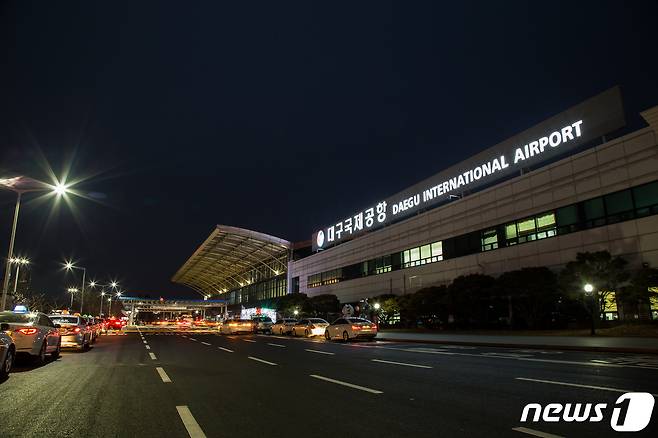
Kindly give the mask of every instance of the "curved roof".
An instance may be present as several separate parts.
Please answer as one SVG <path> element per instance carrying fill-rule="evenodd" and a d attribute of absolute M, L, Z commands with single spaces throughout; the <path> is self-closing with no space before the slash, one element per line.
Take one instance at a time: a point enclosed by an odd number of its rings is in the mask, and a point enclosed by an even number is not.
<path fill-rule="evenodd" d="M 221 293 L 241 287 L 253 281 L 253 272 L 259 273 L 263 277 L 270 277 L 286 271 L 288 255 L 292 245 L 289 241 L 273 236 L 246 229 L 222 225 L 217 225 L 210 235 L 175 274 L 172 278 L 173 282 L 188 286 L 204 295 Z"/>

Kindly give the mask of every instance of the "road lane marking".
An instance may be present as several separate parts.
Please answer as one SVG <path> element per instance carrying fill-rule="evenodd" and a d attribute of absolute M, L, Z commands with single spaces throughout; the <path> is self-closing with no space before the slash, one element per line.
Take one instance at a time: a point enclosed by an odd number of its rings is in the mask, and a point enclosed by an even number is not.
<path fill-rule="evenodd" d="M 155 354 L 153 352 L 149 352 L 150 357 L 152 360 L 156 360 L 157 359 Z"/>
<path fill-rule="evenodd" d="M 315 353 L 329 355 L 333 355 L 336 353 L 330 352 L 328 352 L 319 350 L 305 349 L 305 351 Z"/>
<path fill-rule="evenodd" d="M 598 386 L 586 385 L 572 383 L 547 380 L 527 378 L 519 377 L 514 378 L 518 380 L 558 385 L 598 390 L 616 392 L 624 393 L 631 392 L 635 392 L 632 390 Z M 654 396 L 658 396 L 658 394 L 653 394 Z"/>
<path fill-rule="evenodd" d="M 345 382 L 318 375 L 310 375 L 310 377 L 321 380 L 356 389 L 360 390 L 374 394 L 381 394 L 384 392 L 377 390 Z"/>
<path fill-rule="evenodd" d="M 217 347 L 221 350 L 227 352 L 232 353 L 235 351 L 222 347 Z"/>
<path fill-rule="evenodd" d="M 269 343 L 266 344 L 268 345 L 277 347 L 286 348 L 286 346 L 281 344 Z"/>
<path fill-rule="evenodd" d="M 225 336 L 229 339 L 236 339 L 236 337 L 234 336 Z"/>
<path fill-rule="evenodd" d="M 564 438 L 561 436 L 552 434 L 532 429 L 524 427 L 515 427 L 517 428 L 512 428 L 512 430 L 534 436 L 542 438 Z"/>
<path fill-rule="evenodd" d="M 175 406 L 183 423 L 190 437 L 191 438 L 206 438 L 206 436 L 201 428 L 189 410 L 188 406 Z"/>
<path fill-rule="evenodd" d="M 156 367 L 156 371 L 157 371 L 161 378 L 164 383 L 169 383 L 173 382 L 171 380 L 162 367 Z"/>
<path fill-rule="evenodd" d="M 248 356 L 249 359 L 260 362 L 266 364 L 270 365 L 275 366 L 278 364 L 271 362 L 265 360 L 250 356 Z"/>
<path fill-rule="evenodd" d="M 243 341 L 252 343 L 256 343 L 257 341 L 249 339 L 243 339 Z"/>
<path fill-rule="evenodd" d="M 152 349 L 151 348 L 149 345 L 145 345 L 145 348 L 148 350 Z"/>
<path fill-rule="evenodd" d="M 208 346 L 211 346 L 211 344 L 206 342 L 201 341 L 203 342 L 200 343 Z"/>
<path fill-rule="evenodd" d="M 197 341 L 197 339 L 193 338 L 190 337 L 189 340 L 193 341 Z"/>
<path fill-rule="evenodd" d="M 373 362 L 384 363 L 404 366 L 422 368 L 429 369 L 433 368 L 430 366 L 422 365 L 406 363 L 391 361 L 376 359 L 372 359 Z"/>
<path fill-rule="evenodd" d="M 144 342 L 142 343 L 147 344 L 147 341 L 145 340 L 142 341 Z"/>

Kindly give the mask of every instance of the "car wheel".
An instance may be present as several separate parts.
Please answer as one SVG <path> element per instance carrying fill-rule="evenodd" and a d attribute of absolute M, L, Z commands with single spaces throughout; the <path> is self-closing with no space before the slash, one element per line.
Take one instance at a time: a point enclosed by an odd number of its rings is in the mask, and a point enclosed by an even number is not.
<path fill-rule="evenodd" d="M 61 348 L 61 338 L 60 340 L 55 351 L 51 353 L 51 357 L 54 361 L 55 360 L 60 356 Z"/>
<path fill-rule="evenodd" d="M 0 379 L 3 379 L 7 377 L 11 370 L 13 366 L 14 358 L 14 351 L 11 349 L 9 349 L 6 354 L 5 359 L 1 365 L 0 372 Z"/>
<path fill-rule="evenodd" d="M 36 363 L 37 365 L 41 365 L 45 363 L 46 357 L 46 341 L 44 340 L 40 349 L 39 353 L 36 357 Z"/>
<path fill-rule="evenodd" d="M 308 337 L 309 336 L 309 332 L 308 329 L 305 329 L 304 334 L 305 337 Z"/>
<path fill-rule="evenodd" d="M 284 335 L 283 334 L 283 330 L 284 329 L 280 328 L 280 336 Z"/>
<path fill-rule="evenodd" d="M 347 342 L 349 340 L 349 336 L 347 332 L 348 331 L 344 331 L 342 335 L 342 337 L 343 341 Z"/>
<path fill-rule="evenodd" d="M 324 336 L 327 341 L 330 341 L 331 339 L 331 338 L 330 334 L 328 330 L 325 330 Z"/>

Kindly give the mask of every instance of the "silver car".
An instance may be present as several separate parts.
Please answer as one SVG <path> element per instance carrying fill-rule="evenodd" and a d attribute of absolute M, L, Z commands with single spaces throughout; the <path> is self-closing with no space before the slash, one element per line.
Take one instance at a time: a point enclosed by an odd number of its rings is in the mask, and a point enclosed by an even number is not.
<path fill-rule="evenodd" d="M 13 338 L 17 354 L 25 353 L 36 359 L 39 364 L 44 363 L 47 353 L 51 355 L 53 359 L 59 357 L 61 346 L 61 340 L 58 328 L 45 314 L 36 312 L 24 313 L 19 313 L 8 311 L 0 312 L 0 323 L 6 323 L 9 327 L 8 334 Z"/>
<path fill-rule="evenodd" d="M 0 323 L 0 380 L 5 379 L 11 370 L 13 366 L 15 355 L 15 346 L 13 340 L 5 331 L 9 331 L 9 324 L 5 323 Z"/>
<path fill-rule="evenodd" d="M 60 326 L 61 342 L 61 346 L 65 348 L 70 347 L 78 348 L 82 350 L 88 350 L 93 340 L 93 333 L 86 319 L 82 317 L 73 315 L 50 315 L 51 320 Z"/>

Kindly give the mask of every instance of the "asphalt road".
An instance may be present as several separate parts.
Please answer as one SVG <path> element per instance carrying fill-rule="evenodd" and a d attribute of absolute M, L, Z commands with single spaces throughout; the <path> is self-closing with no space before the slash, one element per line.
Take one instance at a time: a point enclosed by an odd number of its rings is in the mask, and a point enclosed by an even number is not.
<path fill-rule="evenodd" d="M 392 437 L 483 436 L 530 436 L 533 432 L 563 436 L 614 436 L 609 422 L 616 399 L 625 392 L 637 391 L 658 394 L 658 356 L 649 356 L 373 342 L 342 343 L 273 336 L 222 336 L 210 334 L 130 334 L 103 337 L 89 353 L 66 352 L 61 358 L 36 369 L 23 364 L 0 387 L 0 437 L 47 437 L 51 436 L 124 437 L 289 437 L 295 435 L 310 437 L 362 436 Z M 602 422 L 520 422 L 521 413 L 527 403 L 607 403 Z M 650 425 L 634 436 L 658 436 L 658 426 L 655 411 Z"/>

